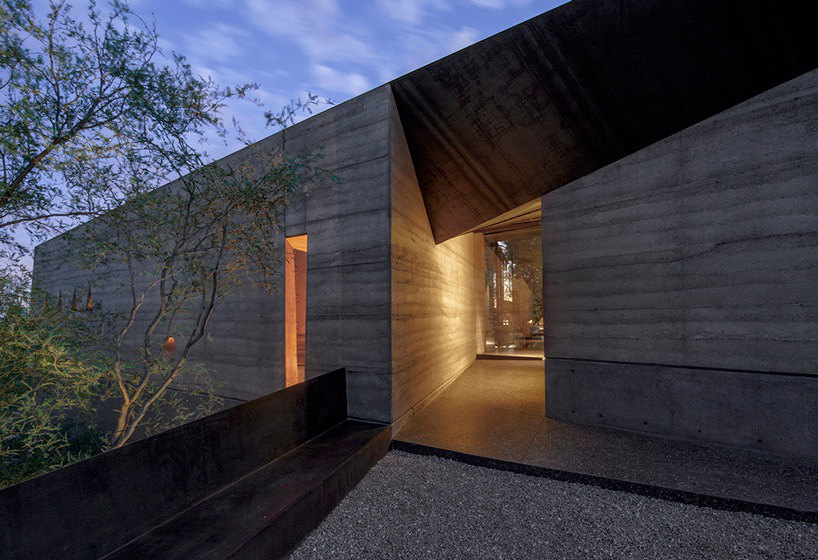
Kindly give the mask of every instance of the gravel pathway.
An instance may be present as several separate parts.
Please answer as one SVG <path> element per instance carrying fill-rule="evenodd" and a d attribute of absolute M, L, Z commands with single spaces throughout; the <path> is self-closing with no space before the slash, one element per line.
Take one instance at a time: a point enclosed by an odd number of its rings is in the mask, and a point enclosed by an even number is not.
<path fill-rule="evenodd" d="M 292 553 L 291 560 L 319 559 L 524 558 L 556 559 L 603 558 L 682 558 L 687 559 L 742 558 L 818 559 L 818 525 L 773 519 L 751 514 L 720 511 L 587 486 L 466 465 L 454 461 L 393 451 L 383 458 L 317 529 Z"/>

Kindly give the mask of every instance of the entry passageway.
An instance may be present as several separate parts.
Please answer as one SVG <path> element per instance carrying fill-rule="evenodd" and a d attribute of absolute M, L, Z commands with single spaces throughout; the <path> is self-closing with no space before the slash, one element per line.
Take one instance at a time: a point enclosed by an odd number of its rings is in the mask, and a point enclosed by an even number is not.
<path fill-rule="evenodd" d="M 504 360 L 493 359 L 476 361 L 429 404 L 398 429 L 393 439 L 402 442 L 506 461 L 707 495 L 814 512 L 818 511 L 818 463 L 787 459 L 774 455 L 725 447 L 665 439 L 626 431 L 558 421 L 545 417 L 544 361 Z"/>

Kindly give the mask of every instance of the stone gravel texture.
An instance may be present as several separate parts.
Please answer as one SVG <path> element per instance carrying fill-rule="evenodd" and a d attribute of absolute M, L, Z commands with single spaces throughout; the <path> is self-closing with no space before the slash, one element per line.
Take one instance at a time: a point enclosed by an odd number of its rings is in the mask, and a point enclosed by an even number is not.
<path fill-rule="evenodd" d="M 383 458 L 317 529 L 311 533 L 291 555 L 291 560 L 324 559 L 369 559 L 510 558 L 569 559 L 587 558 L 624 559 L 669 558 L 818 559 L 818 525 L 775 519 L 752 514 L 721 511 L 587 486 L 472 466 L 448 460 L 393 451 Z"/>

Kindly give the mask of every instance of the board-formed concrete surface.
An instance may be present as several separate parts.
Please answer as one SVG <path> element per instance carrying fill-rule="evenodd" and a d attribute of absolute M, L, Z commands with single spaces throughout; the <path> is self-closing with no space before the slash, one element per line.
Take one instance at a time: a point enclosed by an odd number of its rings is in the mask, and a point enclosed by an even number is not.
<path fill-rule="evenodd" d="M 382 422 L 391 422 L 391 379 L 390 280 L 391 270 L 390 227 L 390 118 L 391 94 L 388 86 L 382 86 L 312 117 L 283 131 L 284 148 L 289 153 L 318 155 L 316 165 L 335 176 L 335 181 L 310 188 L 308 192 L 287 202 L 286 235 L 307 235 L 306 378 L 340 367 L 347 369 L 349 413 L 353 417 Z"/>
<path fill-rule="evenodd" d="M 676 365 L 755 371 L 818 374 L 818 156 L 818 74 L 818 69 L 735 107 L 584 178 L 546 195 L 542 200 L 544 294 L 546 357 Z"/>
<path fill-rule="evenodd" d="M 265 394 L 284 387 L 283 364 L 283 298 L 272 299 L 262 290 L 246 285 L 216 304 L 213 319 L 209 324 L 207 336 L 202 338 L 190 353 L 192 361 L 205 365 L 213 374 L 213 387 L 227 407 Z M 52 294 L 52 301 L 61 293 L 64 302 L 69 302 L 75 289 L 80 299 L 91 286 L 94 304 L 107 313 L 115 312 L 126 314 L 130 309 L 131 303 L 127 269 L 123 267 L 111 270 L 100 268 L 91 271 L 79 264 L 73 247 L 82 242 L 84 226 L 80 226 L 70 232 L 47 241 L 37 247 L 34 256 L 34 285 Z M 158 308 L 158 298 L 148 298 L 136 318 L 130 338 L 134 348 L 138 345 L 148 323 Z M 151 281 L 150 274 L 137 273 L 134 281 L 139 291 Z M 173 388 L 186 390 L 192 388 L 180 377 Z M 271 144 L 254 145 L 259 154 L 266 153 Z M 177 320 L 179 332 L 189 332 L 183 320 Z M 177 345 L 182 346 L 181 337 L 177 336 Z M 279 284 L 283 295 L 283 281 Z M 175 188 L 172 183 L 164 188 Z"/>
<path fill-rule="evenodd" d="M 546 408 L 550 417 L 574 422 L 619 428 L 701 442 L 732 445 L 744 448 L 818 460 L 818 378 L 808 375 L 780 375 L 705 369 L 548 358 L 546 362 L 547 377 Z"/>
<path fill-rule="evenodd" d="M 393 104 L 391 111 L 391 232 L 392 274 L 391 282 L 392 366 L 392 421 L 398 423 L 436 390 L 459 374 L 471 364 L 482 345 L 484 264 L 482 236 L 469 234 L 435 245 L 400 119 Z"/>
<path fill-rule="evenodd" d="M 577 484 L 476 467 L 434 457 L 426 457 L 393 451 L 380 461 L 335 510 L 291 555 L 291 560 L 334 559 L 427 559 L 450 558 L 487 559 L 503 558 L 520 559 L 608 558 L 617 559 L 672 558 L 813 559 L 818 548 L 818 525 L 770 518 L 752 514 L 715 510 Z"/>
<path fill-rule="evenodd" d="M 334 177 L 288 198 L 286 212 L 286 236 L 308 234 L 307 287 L 306 375 L 307 379 L 342 366 L 347 369 L 350 413 L 354 417 L 386 422 L 391 419 L 390 243 L 389 110 L 392 101 L 388 86 L 383 86 L 306 120 L 224 158 L 221 163 L 253 165 L 280 150 L 292 155 L 308 155 L 314 157 L 314 165 Z M 284 286 L 282 265 L 280 282 L 273 298 L 249 285 L 219 302 L 209 325 L 209 332 L 191 352 L 191 360 L 203 364 L 214 372 L 220 395 L 231 405 L 284 387 Z M 35 252 L 35 284 L 53 294 L 62 293 L 65 300 L 75 288 L 81 295 L 92 284 L 95 301 L 108 311 L 129 309 L 130 299 L 125 270 L 86 270 L 73 260 L 70 245 L 77 242 L 65 234 L 39 245 Z M 148 300 L 136 323 L 136 331 L 148 321 L 155 303 Z M 174 182 L 162 189 L 174 189 Z M 283 254 L 285 238 L 280 239 Z"/>
<path fill-rule="evenodd" d="M 799 456 L 816 456 L 815 412 L 818 408 L 818 237 L 818 70 L 814 70 L 549 194 L 542 198 L 545 356 L 572 362 L 549 379 L 549 417 L 637 429 L 633 417 L 648 422 L 644 430 L 684 438 L 707 432 L 703 439 Z M 697 377 L 678 369 L 638 369 L 638 365 L 701 368 Z M 599 362 L 611 362 L 609 379 L 599 377 Z M 591 401 L 604 392 L 605 411 Z M 702 427 L 709 421 L 721 422 L 719 426 Z"/>

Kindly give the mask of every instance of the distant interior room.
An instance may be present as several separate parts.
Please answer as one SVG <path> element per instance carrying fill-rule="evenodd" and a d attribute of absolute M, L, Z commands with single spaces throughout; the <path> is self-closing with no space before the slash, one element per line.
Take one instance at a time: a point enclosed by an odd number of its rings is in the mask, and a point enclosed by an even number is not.
<path fill-rule="evenodd" d="M 307 272 L 307 252 L 308 242 L 307 235 L 285 238 L 285 350 L 286 385 L 289 386 L 305 380 L 306 306 Z"/>
<path fill-rule="evenodd" d="M 482 357 L 512 357 L 536 359 L 543 359 L 542 253 L 540 204 L 538 200 L 521 207 L 492 221 L 480 229 L 484 240 L 485 276 L 484 297 L 485 339 Z"/>

